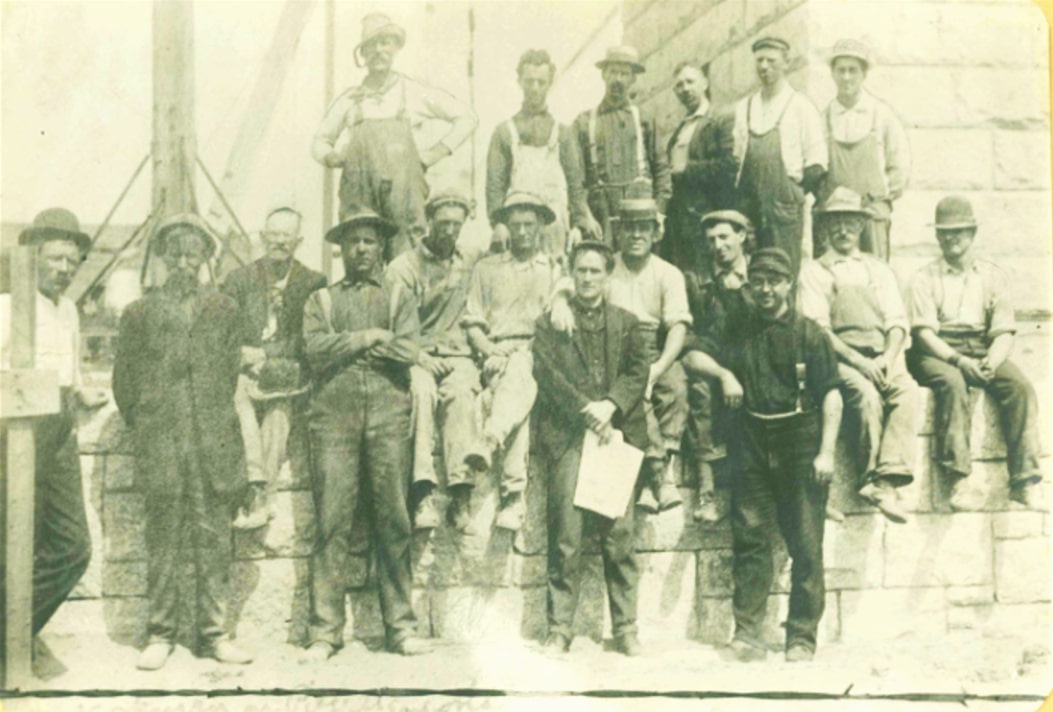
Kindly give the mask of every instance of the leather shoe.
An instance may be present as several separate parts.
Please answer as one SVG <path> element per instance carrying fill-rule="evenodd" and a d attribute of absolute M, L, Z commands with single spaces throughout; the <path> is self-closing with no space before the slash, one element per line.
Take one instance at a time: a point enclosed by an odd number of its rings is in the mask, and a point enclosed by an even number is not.
<path fill-rule="evenodd" d="M 450 486 L 448 490 L 450 498 L 446 513 L 448 523 L 459 531 L 465 532 L 471 524 L 471 516 L 470 505 L 472 489 L 469 485 Z"/>
<path fill-rule="evenodd" d="M 324 662 L 336 654 L 336 647 L 325 641 L 314 641 L 305 649 L 300 654 L 298 659 L 301 664 L 311 664 Z"/>
<path fill-rule="evenodd" d="M 440 517 L 435 503 L 434 492 L 434 488 L 419 499 L 414 512 L 414 526 L 416 530 L 423 530 L 434 529 L 438 527 L 440 523 Z"/>
<path fill-rule="evenodd" d="M 814 656 L 814 651 L 803 645 L 796 644 L 789 647 L 785 654 L 785 661 L 790 663 L 799 662 L 809 662 L 813 660 Z"/>
<path fill-rule="evenodd" d="M 1045 497 L 1043 488 L 1040 483 L 1036 483 L 1029 482 L 1023 484 L 1010 486 L 1009 495 L 1010 500 L 1022 505 L 1030 510 L 1041 511 L 1049 511 L 1049 506 L 1047 498 Z"/>
<path fill-rule="evenodd" d="M 502 503 L 496 518 L 495 524 L 497 528 L 513 531 L 518 531 L 522 526 L 525 520 L 526 510 L 523 495 L 517 492 L 508 495 Z"/>
<path fill-rule="evenodd" d="M 642 655 L 642 647 L 636 634 L 625 634 L 614 638 L 614 649 L 629 657 L 638 657 Z"/>
<path fill-rule="evenodd" d="M 153 671 L 161 669 L 165 664 L 173 649 L 173 645 L 168 642 L 155 642 L 149 644 L 143 649 L 138 658 L 136 666 L 139 670 Z"/>
<path fill-rule="evenodd" d="M 740 639 L 734 639 L 731 643 L 730 648 L 735 658 L 740 662 L 752 662 L 765 660 L 767 652 L 764 648 L 759 647 Z"/>
<path fill-rule="evenodd" d="M 645 485 L 642 490 L 636 504 L 641 510 L 649 514 L 657 514 L 659 511 L 659 504 L 651 487 Z"/>
<path fill-rule="evenodd" d="M 981 487 L 976 485 L 969 476 L 960 476 L 952 487 L 949 499 L 949 506 L 956 511 L 979 511 L 983 508 L 987 498 L 987 494 Z"/>
<path fill-rule="evenodd" d="M 720 519 L 720 515 L 715 498 L 714 492 L 710 490 L 698 490 L 698 504 L 693 513 L 693 518 L 697 521 L 709 524 L 717 523 Z"/>
<path fill-rule="evenodd" d="M 434 649 L 431 642 L 421 638 L 413 636 L 408 636 L 396 642 L 389 645 L 390 652 L 405 656 L 412 656 L 423 655 L 429 653 Z"/>
<path fill-rule="evenodd" d="M 497 444 L 491 437 L 483 437 L 476 440 L 468 450 L 464 458 L 464 464 L 473 470 L 481 472 L 488 472 L 492 464 L 493 454 L 496 449 Z"/>
<path fill-rule="evenodd" d="M 543 643 L 542 648 L 543 652 L 551 654 L 563 654 L 568 652 L 570 647 L 571 641 L 564 636 L 558 633 L 550 633 Z"/>
<path fill-rule="evenodd" d="M 212 651 L 212 657 L 221 663 L 245 665 L 253 662 L 253 655 L 239 646 L 231 640 L 227 639 L 220 639 L 214 643 Z"/>
<path fill-rule="evenodd" d="M 860 497 L 870 504 L 876 507 L 892 522 L 901 524 L 907 522 L 908 514 L 903 507 L 898 490 L 884 480 L 878 480 L 867 483 L 858 493 Z"/>
<path fill-rule="evenodd" d="M 683 501 L 678 488 L 672 482 L 664 481 L 659 484 L 655 493 L 659 508 L 659 511 L 667 511 L 681 506 Z"/>

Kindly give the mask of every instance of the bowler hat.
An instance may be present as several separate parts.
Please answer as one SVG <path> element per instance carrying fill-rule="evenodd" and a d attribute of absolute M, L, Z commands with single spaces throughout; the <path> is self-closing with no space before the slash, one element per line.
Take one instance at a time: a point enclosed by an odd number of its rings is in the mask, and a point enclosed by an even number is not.
<path fill-rule="evenodd" d="M 711 225 L 719 223 L 728 223 L 739 227 L 743 230 L 748 231 L 752 231 L 752 225 L 749 219 L 739 211 L 735 210 L 719 210 L 710 212 L 702 216 L 701 220 L 702 234 Z"/>
<path fill-rule="evenodd" d="M 546 225 L 550 224 L 555 221 L 555 214 L 539 197 L 531 193 L 523 192 L 512 192 L 506 198 L 502 207 L 494 212 L 493 217 L 498 223 L 505 223 L 511 211 L 515 209 L 532 209 Z"/>
<path fill-rule="evenodd" d="M 209 258 L 215 253 L 217 248 L 217 239 L 202 218 L 192 213 L 183 213 L 170 216 L 161 222 L 155 229 L 151 238 L 152 249 L 155 255 L 164 255 L 166 247 L 166 241 L 169 235 L 180 227 L 186 228 L 198 234 L 204 238 Z"/>
<path fill-rule="evenodd" d="M 976 228 L 977 224 L 970 201 L 962 196 L 953 195 L 947 196 L 940 200 L 936 207 L 934 225 L 936 229 L 945 229 Z"/>
<path fill-rule="evenodd" d="M 621 200 L 618 206 L 617 222 L 632 222 L 649 220 L 658 223 L 658 211 L 656 201 L 651 198 L 631 198 Z"/>
<path fill-rule="evenodd" d="M 766 247 L 758 250 L 753 254 L 748 267 L 748 272 L 766 271 L 782 275 L 788 278 L 793 278 L 790 258 L 783 249 L 775 247 Z"/>
<path fill-rule="evenodd" d="M 438 191 L 429 198 L 425 206 L 425 214 L 426 218 L 430 219 L 434 213 L 441 207 L 448 205 L 454 205 L 463 208 L 466 215 L 471 214 L 471 205 L 469 199 L 461 192 L 455 189 L 446 189 L 448 190 Z"/>
<path fill-rule="evenodd" d="M 839 57 L 849 57 L 854 58 L 862 62 L 865 68 L 869 68 L 871 64 L 871 57 L 869 48 L 866 44 L 858 40 L 847 38 L 836 41 L 833 47 L 830 60 L 831 64 Z"/>
<path fill-rule="evenodd" d="M 53 240 L 69 240 L 74 242 L 84 256 L 90 250 L 92 242 L 90 237 L 80 229 L 79 221 L 71 211 L 57 207 L 43 210 L 34 217 L 32 225 L 22 230 L 19 236 L 19 245 L 33 245 Z"/>
<path fill-rule="evenodd" d="M 398 40 L 400 47 L 404 46 L 406 37 L 404 29 L 384 13 L 370 13 L 362 18 L 362 28 L 361 41 L 355 48 L 355 53 L 378 37 L 385 36 L 392 36 Z"/>
<path fill-rule="evenodd" d="M 873 211 L 864 205 L 862 196 L 849 188 L 839 185 L 818 208 L 817 206 L 815 213 L 820 215 L 840 213 L 857 214 L 868 216 L 873 216 Z"/>
<path fill-rule="evenodd" d="M 780 37 L 770 36 L 766 36 L 758 39 L 751 45 L 751 51 L 754 52 L 767 48 L 780 50 L 784 52 L 790 52 L 790 46 L 788 42 Z"/>
<path fill-rule="evenodd" d="M 628 64 L 636 74 L 643 73 L 647 70 L 639 60 L 639 54 L 635 47 L 627 46 L 615 46 L 607 49 L 604 59 L 597 62 L 595 66 L 602 70 L 607 66 L 613 64 Z"/>
<path fill-rule="evenodd" d="M 373 210 L 367 207 L 359 205 L 350 205 L 344 213 L 342 222 L 330 229 L 325 236 L 326 241 L 339 245 L 344 239 L 348 230 L 356 226 L 365 225 L 374 227 L 386 240 L 399 233 L 399 227 L 394 223 L 382 217 Z"/>

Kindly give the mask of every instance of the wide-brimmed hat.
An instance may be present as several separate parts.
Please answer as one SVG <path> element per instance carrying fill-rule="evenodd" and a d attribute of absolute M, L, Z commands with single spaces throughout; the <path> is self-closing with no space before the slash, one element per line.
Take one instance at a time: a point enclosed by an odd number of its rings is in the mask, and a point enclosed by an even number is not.
<path fill-rule="evenodd" d="M 718 223 L 728 223 L 739 227 L 748 232 L 753 230 L 752 225 L 750 220 L 743 214 L 736 210 L 719 210 L 710 212 L 702 216 L 700 222 L 702 230 L 699 236 L 704 236 L 706 228 L 711 225 Z"/>
<path fill-rule="evenodd" d="M 602 70 L 607 66 L 611 64 L 625 64 L 629 65 L 635 74 L 644 73 L 646 69 L 639 59 L 639 54 L 635 47 L 628 46 L 615 46 L 607 49 L 605 57 L 596 63 L 596 67 Z"/>
<path fill-rule="evenodd" d="M 780 248 L 774 247 L 766 247 L 756 251 L 751 258 L 748 267 L 748 274 L 760 271 L 766 271 L 782 275 L 791 279 L 793 275 L 790 258 L 786 252 Z"/>
<path fill-rule="evenodd" d="M 497 223 L 505 223 L 510 212 L 515 209 L 532 209 L 547 226 L 555 221 L 555 213 L 544 202 L 540 197 L 528 192 L 517 191 L 509 194 L 506 198 L 502 207 L 495 211 L 493 217 Z"/>
<path fill-rule="evenodd" d="M 619 201 L 618 210 L 616 222 L 635 222 L 648 220 L 658 223 L 658 210 L 656 201 L 651 198 L 630 198 Z"/>
<path fill-rule="evenodd" d="M 846 38 L 837 41 L 834 45 L 831 54 L 830 60 L 831 66 L 838 57 L 849 57 L 854 58 L 862 62 L 867 69 L 871 64 L 871 54 L 868 46 L 864 43 L 856 39 Z"/>
<path fill-rule="evenodd" d="M 961 196 L 953 195 L 942 198 L 936 206 L 934 227 L 938 230 L 942 229 L 946 230 L 978 227 L 970 200 Z"/>
<path fill-rule="evenodd" d="M 841 214 L 856 214 L 873 217 L 874 213 L 871 209 L 864 205 L 863 197 L 852 189 L 839 185 L 815 211 L 816 215 Z"/>
<path fill-rule="evenodd" d="M 173 215 L 163 220 L 155 229 L 151 237 L 151 249 L 154 254 L 159 256 L 165 253 L 166 240 L 171 233 L 180 227 L 187 228 L 204 237 L 209 258 L 216 252 L 218 245 L 217 239 L 203 219 L 192 213 L 183 213 Z"/>
<path fill-rule="evenodd" d="M 429 220 L 435 212 L 440 208 L 447 205 L 455 205 L 464 209 L 466 215 L 471 214 L 471 205 L 469 199 L 461 192 L 452 188 L 436 192 L 430 197 L 425 206 L 425 215 Z"/>
<path fill-rule="evenodd" d="M 790 44 L 785 40 L 779 37 L 771 36 L 766 36 L 758 39 L 751 45 L 751 51 L 755 53 L 761 49 L 767 48 L 780 50 L 786 52 L 790 52 Z"/>
<path fill-rule="evenodd" d="M 392 36 L 398 40 L 400 47 L 405 45 L 406 34 L 404 29 L 384 13 L 370 13 L 363 17 L 361 39 L 359 43 L 354 50 L 356 54 L 365 46 L 374 40 L 382 36 Z"/>
<path fill-rule="evenodd" d="M 386 240 L 399 233 L 399 227 L 394 223 L 382 217 L 370 208 L 363 206 L 351 205 L 343 215 L 342 222 L 330 229 L 324 237 L 327 242 L 338 244 L 342 242 L 348 230 L 359 225 L 368 225 L 374 227 Z"/>
<path fill-rule="evenodd" d="M 80 229 L 79 221 L 71 211 L 63 208 L 56 207 L 43 210 L 35 216 L 32 224 L 21 231 L 19 238 L 19 245 L 34 245 L 53 240 L 66 240 L 74 241 L 83 256 L 90 250 L 92 242 L 90 237 Z"/>

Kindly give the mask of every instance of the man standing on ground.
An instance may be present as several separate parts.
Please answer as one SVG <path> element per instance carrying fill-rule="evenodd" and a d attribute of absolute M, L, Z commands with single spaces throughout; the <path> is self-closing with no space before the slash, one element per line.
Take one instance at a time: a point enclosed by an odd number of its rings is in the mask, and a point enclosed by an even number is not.
<path fill-rule="evenodd" d="M 639 108 L 631 99 L 630 90 L 638 74 L 646 70 L 639 61 L 637 50 L 631 47 L 612 47 L 596 66 L 601 70 L 606 89 L 604 97 L 598 107 L 581 113 L 574 121 L 573 129 L 585 166 L 585 184 L 589 209 L 603 230 L 603 239 L 611 245 L 613 240 L 611 222 L 617 215 L 619 202 L 627 198 L 653 198 L 663 216 L 671 193 L 670 175 L 664 148 L 659 145 L 654 119 L 643 119 Z"/>
<path fill-rule="evenodd" d="M 1011 500 L 1033 509 L 1048 509 L 1048 503 L 1041 500 L 1037 402 L 1035 391 L 1027 376 L 1009 358 L 1016 329 L 1009 274 L 994 264 L 977 257 L 973 248 L 978 225 L 970 202 L 961 196 L 947 196 L 936 205 L 935 231 L 943 256 L 917 272 L 910 282 L 909 299 L 913 344 L 907 355 L 907 366 L 919 385 L 933 389 L 938 463 L 954 481 L 950 499 L 951 507 L 962 512 L 982 509 L 988 495 L 971 479 L 971 404 L 968 387 L 982 387 L 997 403 L 1006 446 Z"/>
<path fill-rule="evenodd" d="M 228 274 L 222 290 L 237 301 L 248 342 L 241 347 L 242 369 L 235 398 L 246 448 L 246 461 L 251 492 L 248 509 L 242 508 L 234 523 L 235 528 L 252 529 L 264 526 L 273 515 L 269 503 L 281 466 L 286 459 L 290 434 L 303 418 L 302 397 L 307 391 L 306 365 L 303 359 L 303 309 L 309 295 L 326 285 L 327 277 L 308 268 L 293 256 L 303 239 L 301 233 L 302 216 L 294 208 L 284 206 L 273 209 L 267 216 L 261 237 L 267 253 L 264 257 Z M 304 438 L 303 430 L 296 428 L 296 437 Z"/>
<path fill-rule="evenodd" d="M 756 317 L 741 344 L 734 348 L 729 363 L 744 391 L 742 427 L 732 440 L 733 459 L 738 469 L 732 480 L 732 519 L 735 634 L 730 648 L 741 662 L 763 659 L 767 653 L 763 630 L 773 575 L 772 553 L 776 530 L 781 532 L 792 561 L 785 649 L 787 662 L 810 661 L 814 655 L 817 629 L 825 606 L 823 538 L 828 487 L 834 473 L 834 452 L 842 411 L 836 356 L 826 332 L 812 320 L 796 314 L 789 302 L 794 274 L 790 257 L 780 248 L 761 248 L 752 255 L 748 271 L 749 287 L 756 306 Z"/>
<path fill-rule="evenodd" d="M 360 498 L 367 498 L 374 510 L 370 520 L 376 556 L 379 593 L 387 650 L 406 656 L 428 652 L 426 642 L 415 636 L 416 620 L 411 601 L 412 580 L 411 559 L 412 528 L 407 504 L 410 482 L 411 397 L 409 391 L 409 369 L 417 358 L 420 327 L 414 301 L 409 294 L 393 295 L 384 287 L 382 261 L 384 242 L 396 236 L 398 227 L 367 208 L 353 206 L 346 219 L 326 234 L 326 241 L 340 245 L 345 274 L 339 282 L 312 294 L 305 306 L 303 327 L 306 357 L 311 369 L 313 388 L 308 425 L 319 540 L 312 558 L 312 609 L 309 647 L 302 653 L 302 662 L 324 662 L 342 648 L 346 615 L 346 570 L 355 511 Z"/>
<path fill-rule="evenodd" d="M 785 77 L 791 47 L 782 38 L 766 37 L 757 40 L 752 46 L 757 74 L 761 84 L 760 90 L 740 101 L 737 106 L 734 132 L 736 157 L 739 161 L 737 181 L 740 209 L 754 224 L 758 247 L 778 247 L 789 254 L 794 275 L 798 272 L 801 260 L 806 193 L 815 193 L 821 184 L 828 162 L 826 139 L 818 110 L 806 96 L 794 90 Z"/>
<path fill-rule="evenodd" d="M 888 262 L 890 255 L 890 224 L 893 202 L 901 196 L 909 179 L 910 163 L 909 143 L 903 125 L 889 106 L 862 88 L 871 66 L 871 56 L 868 47 L 858 40 L 844 39 L 835 43 L 831 59 L 831 73 L 837 88 L 837 95 L 824 112 L 825 126 L 828 137 L 829 171 L 818 197 L 819 204 L 839 186 L 844 186 L 863 196 L 865 205 L 872 212 L 860 242 L 861 250 Z M 827 247 L 814 232 L 813 257 L 819 257 Z"/>
<path fill-rule="evenodd" d="M 893 522 L 902 523 L 908 519 L 897 490 L 913 481 L 911 454 L 915 432 L 916 386 L 906 369 L 903 354 L 909 323 L 896 276 L 885 262 L 860 250 L 860 236 L 871 215 L 860 194 L 839 186 L 816 211 L 816 232 L 830 248 L 818 259 L 807 262 L 801 270 L 801 313 L 826 329 L 838 359 L 842 396 L 851 426 L 848 450 L 859 459 L 858 494 Z"/>
<path fill-rule="evenodd" d="M 557 654 L 569 651 L 582 571 L 583 545 L 586 527 L 597 530 L 601 538 L 603 563 L 616 650 L 630 656 L 641 655 L 636 626 L 638 572 L 634 549 L 633 505 L 631 499 L 624 515 L 612 520 L 573 506 L 585 432 L 589 428 L 601 438 L 609 437 L 611 429 L 618 429 L 626 442 L 643 450 L 647 442 L 647 428 L 641 403 L 648 377 L 649 362 L 634 315 L 609 303 L 604 297 L 607 279 L 615 265 L 610 248 L 603 242 L 583 241 L 573 248 L 570 260 L 575 292 L 569 303 L 575 324 L 572 335 L 553 325 L 548 314 L 539 318 L 534 345 L 534 374 L 539 388 L 535 411 L 533 455 L 540 461 L 536 472 L 548 475 L 548 635 L 544 649 Z"/>
<path fill-rule="evenodd" d="M 237 646 L 225 632 L 227 587 L 231 557 L 231 523 L 234 507 L 247 488 L 243 448 L 234 404 L 245 326 L 234 299 L 198 282 L 200 270 L 214 254 L 216 242 L 202 220 L 193 214 L 175 215 L 158 225 L 150 251 L 165 263 L 166 282 L 126 308 L 120 322 L 113 376 L 113 393 L 120 412 L 133 431 L 137 485 L 144 491 L 146 509 L 147 587 L 149 603 L 148 642 L 136 664 L 142 670 L 161 669 L 173 649 L 181 607 L 178 598 L 184 560 L 181 550 L 184 540 L 190 539 L 194 568 L 195 612 L 203 653 L 225 663 L 250 663 L 253 657 Z"/>
<path fill-rule="evenodd" d="M 546 228 L 543 250 L 554 258 L 561 259 L 566 255 L 568 229 L 575 226 L 587 237 L 599 239 L 601 232 L 586 203 L 580 154 L 569 127 L 561 125 L 550 114 L 546 102 L 555 72 L 555 66 L 546 50 L 530 49 L 523 54 L 517 68 L 518 82 L 523 92 L 523 104 L 519 112 L 494 130 L 487 158 L 486 193 L 487 210 L 494 231 L 493 242 L 505 249 L 509 238 L 507 227 L 494 218 L 510 192 L 526 192 L 539 196 L 556 215 L 554 223 Z"/>
<path fill-rule="evenodd" d="M 360 54 L 369 71 L 360 86 L 349 88 L 331 104 L 312 144 L 312 158 L 326 168 L 343 168 L 339 191 L 341 220 L 346 218 L 352 205 L 364 205 L 398 225 L 399 232 L 395 239 L 386 241 L 385 260 L 389 261 L 419 241 L 425 230 L 424 208 L 429 190 L 424 172 L 454 151 L 472 135 L 479 122 L 471 108 L 444 91 L 419 82 L 395 71 L 391 65 L 407 39 L 404 29 L 382 13 L 372 13 L 363 17 L 361 41 L 354 51 L 357 63 Z M 443 138 L 431 145 L 424 145 L 427 123 L 435 120 L 449 123 L 449 129 Z"/>
<path fill-rule="evenodd" d="M 670 138 L 667 146 L 672 179 L 672 194 L 669 200 L 665 234 L 660 244 L 660 253 L 663 258 L 686 273 L 697 269 L 699 257 L 704 258 L 704 274 L 708 275 L 712 257 L 706 253 L 700 221 L 703 216 L 713 211 L 735 207 L 734 181 L 737 166 L 734 153 L 733 116 L 715 114 L 707 98 L 708 80 L 700 67 L 683 62 L 674 71 L 674 92 L 687 113 Z"/>

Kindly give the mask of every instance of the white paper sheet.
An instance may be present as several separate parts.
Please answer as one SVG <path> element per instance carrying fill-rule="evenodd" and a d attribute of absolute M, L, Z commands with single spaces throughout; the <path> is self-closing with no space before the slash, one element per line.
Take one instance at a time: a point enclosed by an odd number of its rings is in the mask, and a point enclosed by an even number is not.
<path fill-rule="evenodd" d="M 624 442 L 621 431 L 615 430 L 609 442 L 601 446 L 597 435 L 590 430 L 586 430 L 574 499 L 574 505 L 612 519 L 623 515 L 627 509 L 644 455 L 643 451 Z"/>

